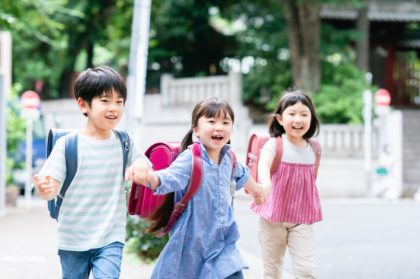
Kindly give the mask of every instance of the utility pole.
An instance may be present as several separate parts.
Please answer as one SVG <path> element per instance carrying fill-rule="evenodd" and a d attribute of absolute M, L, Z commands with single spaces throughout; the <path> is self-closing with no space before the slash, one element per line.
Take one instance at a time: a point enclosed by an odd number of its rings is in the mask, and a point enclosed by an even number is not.
<path fill-rule="evenodd" d="M 137 143 L 139 139 L 138 131 L 143 112 L 143 104 L 145 91 L 147 67 L 148 46 L 149 38 L 150 15 L 151 11 L 151 0 L 135 0 L 134 5 L 132 26 L 130 52 L 128 77 L 127 81 L 128 85 L 128 92 L 125 117 L 125 129 L 131 133 Z"/>
<path fill-rule="evenodd" d="M 7 134 L 6 107 L 7 97 L 10 93 L 11 83 L 11 58 L 12 54 L 11 51 L 12 41 L 10 32 L 0 31 L 0 215 L 4 211 L 5 207 L 6 178 L 7 140 Z"/>

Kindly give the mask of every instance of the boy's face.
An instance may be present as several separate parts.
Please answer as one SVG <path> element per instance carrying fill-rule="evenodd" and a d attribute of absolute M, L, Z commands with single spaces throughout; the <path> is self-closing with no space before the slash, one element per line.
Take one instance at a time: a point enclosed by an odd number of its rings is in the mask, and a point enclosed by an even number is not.
<path fill-rule="evenodd" d="M 87 114 L 88 120 L 88 126 L 96 130 L 105 130 L 109 131 L 115 128 L 121 119 L 123 115 L 124 109 L 124 99 L 118 95 L 115 91 L 112 91 L 112 94 L 108 94 L 104 93 L 102 95 L 94 97 L 91 102 L 90 107 L 87 102 L 80 98 L 79 97 L 78 102 L 79 106 L 83 113 Z"/>

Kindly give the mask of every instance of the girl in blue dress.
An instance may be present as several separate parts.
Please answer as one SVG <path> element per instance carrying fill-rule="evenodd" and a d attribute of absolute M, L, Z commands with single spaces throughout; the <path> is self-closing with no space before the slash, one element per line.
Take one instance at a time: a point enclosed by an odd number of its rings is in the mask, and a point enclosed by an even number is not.
<path fill-rule="evenodd" d="M 217 98 L 212 98 L 204 100 L 195 106 L 192 115 L 192 123 L 191 128 L 185 136 L 181 144 L 181 153 L 168 169 L 156 171 L 149 169 L 143 169 L 142 174 L 135 181 L 141 180 L 143 185 L 150 185 L 156 194 L 162 194 L 173 193 L 172 198 L 165 200 L 170 202 L 170 206 L 166 203 L 160 208 L 167 213 L 171 212 L 174 204 L 180 200 L 186 192 L 191 174 L 192 164 L 192 152 L 186 148 L 191 144 L 193 135 L 199 140 L 203 161 L 203 176 L 200 188 L 188 203 L 187 207 L 176 223 L 169 232 L 170 238 L 160 255 L 152 273 L 152 279 L 222 279 L 227 278 L 232 279 L 243 278 L 242 269 L 247 268 L 237 248 L 236 243 L 239 237 L 238 227 L 235 221 L 231 204 L 231 179 L 236 183 L 236 190 L 245 187 L 258 203 L 263 203 L 265 194 L 263 188 L 250 177 L 248 168 L 237 162 L 234 171 L 231 158 L 227 153 L 230 148 L 229 142 L 231 137 L 234 118 L 234 114 L 229 104 Z M 151 233 L 157 233 L 166 226 L 168 214 L 160 214 L 152 221 Z"/>

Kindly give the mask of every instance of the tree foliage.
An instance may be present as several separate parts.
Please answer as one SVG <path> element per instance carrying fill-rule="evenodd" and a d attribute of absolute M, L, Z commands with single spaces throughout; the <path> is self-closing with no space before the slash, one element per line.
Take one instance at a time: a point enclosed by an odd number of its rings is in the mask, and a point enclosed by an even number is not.
<path fill-rule="evenodd" d="M 296 75 L 303 81 L 309 80 L 306 74 L 295 74 L 297 60 L 306 61 L 313 54 L 292 54 L 298 49 L 290 45 L 290 20 L 298 18 L 302 20 L 297 9 L 287 21 L 285 2 L 310 10 L 311 6 L 320 4 L 319 0 L 279 1 L 274 0 L 246 1 L 231 0 L 227 1 L 169 0 L 165 1 L 152 1 L 152 9 L 148 64 L 148 85 L 158 85 L 160 74 L 169 72 L 178 76 L 195 76 L 225 73 L 233 63 L 237 63 L 244 74 L 244 100 L 248 103 L 268 109 L 272 108 L 284 90 L 293 85 L 308 87 L 297 81 Z M 116 68 L 123 74 L 127 74 L 133 7 L 133 0 L 91 0 L 62 0 L 54 1 L 50 0 L 18 1 L 4 0 L 0 9 L 0 28 L 12 30 L 13 36 L 13 80 L 21 84 L 23 89 L 33 89 L 36 81 L 42 81 L 42 99 L 69 96 L 73 73 L 98 64 L 107 64 Z M 355 40 L 354 34 L 338 31 L 324 33 L 324 26 L 322 25 L 319 50 L 315 55 L 322 65 L 320 93 L 332 76 L 327 74 L 331 62 L 326 59 L 336 53 L 346 58 L 349 64 L 353 63 L 348 45 Z M 322 0 L 322 3 L 340 4 L 335 0 Z M 351 0 L 350 5 L 358 4 L 361 0 Z M 311 32 L 296 32 L 301 37 Z M 310 70 L 311 76 L 317 76 Z"/>
<path fill-rule="evenodd" d="M 218 6 L 228 5 L 223 1 L 206 1 L 179 0 L 175 1 L 157 1 L 153 4 L 151 22 L 149 61 L 154 62 L 159 71 L 174 74 L 178 76 L 188 76 L 211 75 L 223 73 L 220 62 L 223 58 L 231 56 L 235 53 L 236 47 L 234 38 L 218 30 L 212 26 L 210 21 L 212 9 Z"/>
<path fill-rule="evenodd" d="M 132 16 L 132 1 L 115 0 L 97 1 L 60 0 L 56 1 L 51 0 L 19 1 L 4 0 L 0 9 L 0 29 L 11 30 L 13 38 L 13 75 L 14 81 L 20 83 L 24 89 L 35 89 L 35 81 L 41 81 L 41 85 L 38 89 L 44 99 L 70 96 L 71 89 L 70 85 L 72 81 L 74 72 L 99 63 L 105 63 L 117 68 L 126 68 L 127 63 Z"/>

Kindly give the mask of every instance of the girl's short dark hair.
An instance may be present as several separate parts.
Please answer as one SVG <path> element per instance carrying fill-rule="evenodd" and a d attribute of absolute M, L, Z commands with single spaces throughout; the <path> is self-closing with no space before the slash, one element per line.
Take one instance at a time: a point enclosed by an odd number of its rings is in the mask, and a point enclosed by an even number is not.
<path fill-rule="evenodd" d="M 318 135 L 319 131 L 320 123 L 313 104 L 310 97 L 302 89 L 294 88 L 292 89 L 288 89 L 283 95 L 279 101 L 269 122 L 269 132 L 271 136 L 276 137 L 281 135 L 285 132 L 284 127 L 279 124 L 276 119 L 277 114 L 281 115 L 285 111 L 287 107 L 292 106 L 299 102 L 308 107 L 311 113 L 311 120 L 310 127 L 306 134 L 303 136 L 306 140 L 314 136 Z"/>
<path fill-rule="evenodd" d="M 74 90 L 76 99 L 81 98 L 87 102 L 90 105 L 93 98 L 99 96 L 103 94 L 111 94 L 113 90 L 121 97 L 123 98 L 125 103 L 127 95 L 127 91 L 126 84 L 124 80 L 120 74 L 109 66 L 102 65 L 91 69 L 93 68 L 89 68 L 82 72 L 76 79 L 74 85 Z"/>

